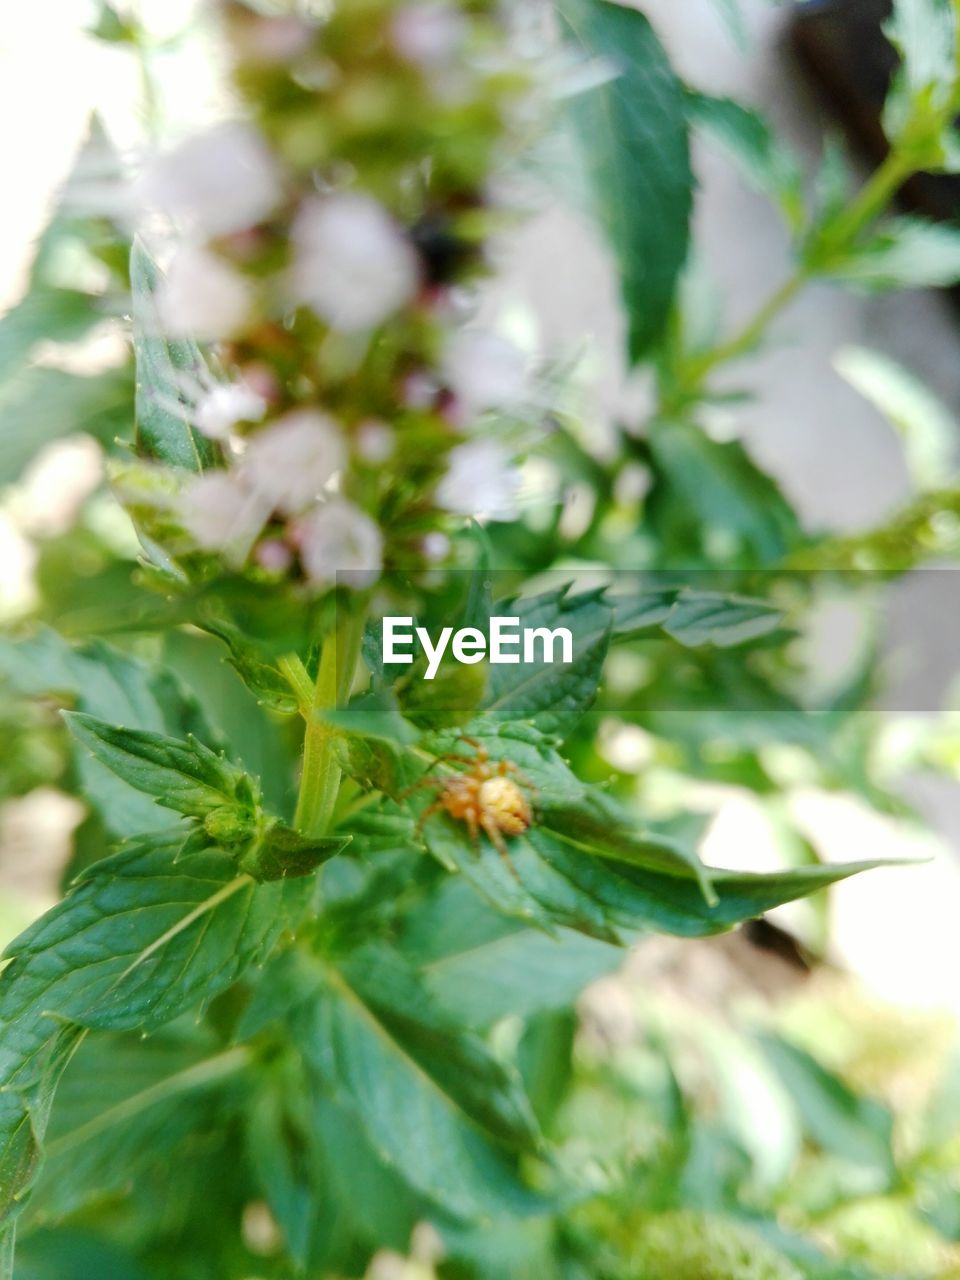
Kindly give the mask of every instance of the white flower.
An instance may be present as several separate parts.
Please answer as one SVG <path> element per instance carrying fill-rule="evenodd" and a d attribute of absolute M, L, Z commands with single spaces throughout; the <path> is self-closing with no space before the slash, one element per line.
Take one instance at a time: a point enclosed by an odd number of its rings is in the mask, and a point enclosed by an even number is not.
<path fill-rule="evenodd" d="M 267 408 L 267 402 L 243 382 L 215 383 L 198 398 L 194 412 L 194 421 L 198 430 L 209 438 L 220 440 L 227 439 L 240 422 L 256 422 L 262 420 Z"/>
<path fill-rule="evenodd" d="M 247 485 L 269 500 L 271 506 L 291 515 L 299 513 L 312 502 L 335 473 L 342 468 L 346 460 L 346 449 L 334 420 L 319 412 L 306 409 L 292 411 L 251 438 L 243 459 L 243 475 Z"/>
<path fill-rule="evenodd" d="M 396 13 L 390 25 L 393 45 L 401 57 L 425 70 L 440 69 L 455 58 L 464 43 L 469 26 L 464 16 L 442 0 L 426 0 L 422 3 L 413 3 Z"/>
<path fill-rule="evenodd" d="M 282 190 L 279 172 L 265 141 L 253 126 L 239 121 L 222 124 L 186 140 L 170 152 L 157 158 L 142 177 L 139 190 L 144 203 L 178 220 L 200 237 L 215 238 L 246 230 L 264 220 L 281 200 Z"/>
<path fill-rule="evenodd" d="M 418 256 L 400 228 L 376 200 L 360 193 L 345 193 L 307 202 L 294 222 L 292 235 L 295 251 L 293 286 L 297 297 L 308 304 L 335 329 L 345 333 L 363 332 L 380 324 L 416 296 L 419 280 Z"/>
<path fill-rule="evenodd" d="M 515 518 L 517 512 L 516 497 L 519 475 L 506 449 L 496 441 L 478 439 L 456 446 L 449 455 L 447 472 L 436 490 L 436 502 L 442 508 L 461 515 L 487 516 L 493 519 L 504 520 Z"/>
<path fill-rule="evenodd" d="M 289 63 L 309 48 L 313 37 L 313 29 L 309 24 L 294 16 L 268 17 L 245 12 L 242 20 L 236 24 L 231 34 L 235 49 L 243 60 L 251 63 L 264 65 Z"/>
<path fill-rule="evenodd" d="M 157 306 L 163 331 L 170 337 L 191 337 L 201 341 L 211 341 L 230 336 L 240 330 L 248 319 L 252 309 L 252 294 L 247 281 L 235 270 L 213 254 L 199 247 L 186 245 L 178 251 L 158 291 Z"/>
<path fill-rule="evenodd" d="M 384 422 L 374 419 L 368 419 L 358 425 L 355 437 L 357 453 L 363 461 L 373 464 L 383 463 L 393 454 L 396 442 L 393 430 Z"/>
<path fill-rule="evenodd" d="M 345 500 L 337 498 L 325 503 L 303 521 L 298 530 L 302 564 L 306 575 L 314 584 L 322 586 L 344 585 L 362 587 L 370 585 L 380 573 L 382 566 L 382 534 L 375 522 L 361 510 Z"/>
<path fill-rule="evenodd" d="M 526 369 L 524 357 L 517 347 L 504 338 L 492 332 L 478 329 L 464 329 L 455 334 L 447 348 L 443 362 L 446 379 L 464 408 L 473 413 L 509 407 L 522 399 L 526 391 Z"/>
<path fill-rule="evenodd" d="M 270 514 L 270 506 L 261 496 L 248 490 L 236 475 L 223 471 L 213 471 L 193 479 L 183 494 L 180 503 L 180 517 L 184 528 L 199 547 L 206 550 L 224 552 L 232 562 L 238 565 L 243 563 Z"/>

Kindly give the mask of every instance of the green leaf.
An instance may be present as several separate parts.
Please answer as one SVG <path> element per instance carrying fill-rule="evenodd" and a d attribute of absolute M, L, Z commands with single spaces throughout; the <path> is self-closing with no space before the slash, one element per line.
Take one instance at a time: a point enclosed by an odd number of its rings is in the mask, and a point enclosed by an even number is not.
<path fill-rule="evenodd" d="M 20 640 L 0 636 L 0 678 L 21 695 L 55 700 L 112 723 L 180 737 L 193 733 L 208 742 L 217 740 L 194 700 L 168 672 L 127 656 L 98 641 L 88 645 L 72 646 L 50 629 L 42 628 Z M 78 746 L 75 753 L 82 794 L 93 803 L 110 833 L 122 837 L 170 827 L 170 817 Z"/>
<path fill-rule="evenodd" d="M 14 941 L 4 954 L 7 961 L 0 978 L 0 1084 L 23 1088 L 42 1076 L 49 1039 L 64 1021 L 99 1029 L 154 1029 L 229 986 L 248 966 L 262 960 L 305 899 L 303 888 L 284 884 L 258 886 L 247 874 L 238 875 L 230 858 L 193 840 L 187 844 L 175 834 L 159 834 L 133 842 L 80 877 L 65 899 Z"/>
<path fill-rule="evenodd" d="M 186 815 L 203 817 L 217 809 L 240 807 L 251 813 L 259 800 L 256 785 L 245 772 L 192 737 L 183 741 L 149 731 L 118 727 L 85 713 L 67 712 L 64 717 L 73 736 L 116 775 L 138 790 L 152 796 L 164 806 Z"/>
<path fill-rule="evenodd" d="M 170 406 L 184 403 L 183 379 L 197 379 L 204 371 L 203 357 L 194 342 L 186 340 L 170 340 L 165 337 L 155 300 L 160 274 L 141 241 L 136 239 L 131 253 L 130 268 L 133 302 L 134 344 L 137 377 L 136 400 L 137 449 L 142 455 L 196 473 L 217 465 L 218 453 L 212 442 L 190 425 L 187 407 L 178 413 Z"/>
<path fill-rule="evenodd" d="M 836 371 L 881 413 L 900 435 L 909 472 L 916 488 L 921 491 L 933 491 L 943 487 L 945 481 L 956 469 L 957 424 L 949 410 L 918 378 L 886 355 L 863 348 L 851 346 L 841 349 L 832 360 Z"/>
<path fill-rule="evenodd" d="M 884 33 L 900 54 L 901 64 L 885 102 L 882 119 L 887 138 L 917 169 L 953 171 L 958 165 L 958 150 L 953 129 L 957 80 L 957 14 L 952 0 L 895 0 L 890 19 L 884 24 Z"/>
<path fill-rule="evenodd" d="M 41 1074 L 26 1087 L 15 1089 L 0 1089 L 0 1231 L 11 1231 L 37 1176 L 42 1158 L 42 1145 L 57 1084 L 83 1036 L 75 1027 L 52 1032 L 52 1044 Z"/>
<path fill-rule="evenodd" d="M 900 217 L 886 220 L 871 239 L 854 247 L 843 257 L 830 261 L 827 270 L 832 277 L 869 291 L 881 291 L 905 288 L 938 287 L 952 285 L 960 281 L 960 228 L 912 217 Z"/>
<path fill-rule="evenodd" d="M 426 988 L 462 1025 L 483 1028 L 506 1016 L 525 1016 L 571 1005 L 590 983 L 618 968 L 624 962 L 622 949 L 564 928 L 554 936 L 526 928 L 487 905 L 461 877 L 444 877 L 429 898 L 405 913 L 399 945 L 406 957 L 415 965 Z"/>
<path fill-rule="evenodd" d="M 737 646 L 770 634 L 780 627 L 783 615 L 780 610 L 760 600 L 719 592 L 700 592 L 685 588 L 664 588 L 641 592 L 638 596 L 609 596 L 608 601 L 614 608 L 614 641 L 639 638 L 651 631 L 661 631 L 689 648 L 711 645 L 721 648 Z"/>
<path fill-rule="evenodd" d="M 550 631 L 565 627 L 571 633 L 573 660 L 570 664 L 544 661 L 544 649 L 537 648 L 537 662 L 490 665 L 488 694 L 482 714 L 498 721 L 525 721 L 546 733 L 564 734 L 569 731 L 594 700 L 609 643 L 612 614 L 601 590 L 570 597 L 566 588 L 521 600 L 502 602 L 497 607 L 503 617 L 518 617 L 520 629 L 545 628 Z M 560 655 L 559 646 L 555 646 L 557 659 Z"/>
<path fill-rule="evenodd" d="M 716 442 L 693 423 L 677 420 L 652 423 L 648 439 L 656 479 L 647 504 L 650 521 L 673 556 L 689 565 L 701 558 L 709 563 L 721 563 L 725 569 L 744 567 L 753 569 L 778 562 L 801 540 L 797 517 L 773 480 L 755 464 L 739 441 Z"/>
<path fill-rule="evenodd" d="M 536 732 L 478 723 L 469 728 L 492 762 L 507 759 L 521 771 L 516 776 L 532 798 L 533 822 L 525 833 L 505 838 L 506 858 L 484 836 L 472 843 L 466 825 L 438 812 L 420 823 L 420 837 L 443 867 L 456 871 L 497 911 L 554 934 L 562 926 L 616 944 L 639 931 L 650 930 L 688 936 L 704 936 L 719 932 L 876 864 L 807 868 L 771 875 L 739 875 L 702 867 L 694 851 L 676 841 L 643 829 L 624 812 L 583 785 Z M 415 839 L 414 820 L 399 815 L 383 827 L 383 848 L 409 849 Z M 463 740 L 437 738 L 425 744 L 440 759 Z M 411 793 L 412 810 L 422 813 L 432 799 L 430 787 Z M 410 752 L 396 772 L 408 787 L 416 778 Z M 429 761 L 420 758 L 419 774 L 431 773 Z M 364 836 L 357 832 L 357 846 L 362 849 Z"/>
<path fill-rule="evenodd" d="M 204 1141 L 217 1126 L 230 1122 L 226 1103 L 242 1087 L 252 1056 L 246 1048 L 221 1049 L 211 1032 L 190 1022 L 146 1038 L 137 1033 L 106 1033 L 87 1035 L 61 1080 L 47 1135 L 43 1169 L 34 1193 L 35 1215 L 47 1222 L 62 1219 L 108 1197 L 122 1197 L 131 1182 L 190 1158 L 190 1148 Z"/>
<path fill-rule="evenodd" d="M 115 369 L 89 376 L 78 376 L 56 368 L 38 367 L 26 371 L 7 385 L 0 396 L 0 486 L 13 483 L 43 447 L 68 434 L 85 433 L 108 445 L 126 432 L 130 424 L 132 389 L 127 369 Z"/>
<path fill-rule="evenodd" d="M 372 945 L 318 976 L 320 984 L 314 996 L 293 1015 L 294 1036 L 308 1064 L 365 1130 L 374 1149 L 418 1192 L 457 1216 L 474 1217 L 499 1212 L 531 1212 L 543 1204 L 522 1186 L 508 1155 L 482 1133 L 527 1147 L 537 1144 L 537 1128 L 516 1076 L 484 1047 L 483 1042 L 461 1029 L 433 1002 L 415 974 L 394 950 Z"/>
<path fill-rule="evenodd" d="M 557 0 L 564 32 L 585 56 L 609 63 L 618 73 L 614 79 L 572 99 L 568 110 L 582 142 L 584 162 L 591 177 L 598 216 L 618 264 L 623 298 L 628 317 L 630 359 L 636 362 L 661 335 L 673 300 L 677 279 L 687 253 L 693 184 L 683 91 L 648 20 L 640 12 L 603 0 Z"/>
<path fill-rule="evenodd" d="M 786 1087 L 809 1137 L 822 1148 L 854 1164 L 865 1165 L 874 1170 L 886 1184 L 894 1177 L 893 1136 L 893 1117 L 888 1107 L 874 1099 L 857 1095 L 839 1078 L 798 1047 L 773 1035 L 763 1035 L 758 1038 L 762 1049 Z"/>
<path fill-rule="evenodd" d="M 217 616 L 214 610 L 201 608 L 200 616 L 196 620 L 196 625 L 218 638 L 228 647 L 230 663 L 248 688 L 261 703 L 283 713 L 289 714 L 297 711 L 297 700 L 284 676 L 277 667 L 266 661 L 256 645 L 251 642 L 240 628 L 226 619 Z"/>
<path fill-rule="evenodd" d="M 686 96 L 692 122 L 728 151 L 753 187 L 774 199 L 780 207 L 791 229 L 796 233 L 804 222 L 804 174 L 798 159 L 786 145 L 774 135 L 769 125 L 759 113 L 728 98 L 719 98 L 689 90 Z"/>
<path fill-rule="evenodd" d="M 0 318 L 0 384 L 19 372 L 28 361 L 33 348 L 41 341 L 71 342 L 82 337 L 97 320 L 96 300 L 80 290 L 54 287 L 39 280 L 32 282 L 23 298 Z"/>

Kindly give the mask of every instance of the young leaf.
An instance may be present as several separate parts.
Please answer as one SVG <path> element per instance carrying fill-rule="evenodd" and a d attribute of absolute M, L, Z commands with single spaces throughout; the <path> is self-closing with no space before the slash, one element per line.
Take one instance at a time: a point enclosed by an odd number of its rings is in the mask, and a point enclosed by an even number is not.
<path fill-rule="evenodd" d="M 252 811 L 258 800 L 256 785 L 245 772 L 191 737 L 183 741 L 149 731 L 116 727 L 85 713 L 67 712 L 64 718 L 73 736 L 114 773 L 128 784 L 153 797 L 164 806 L 189 816 L 203 817 L 225 806 Z"/>
<path fill-rule="evenodd" d="M 651 424 L 649 443 L 656 479 L 647 501 L 650 521 L 665 542 L 690 563 L 701 557 L 711 562 L 721 556 L 725 568 L 756 567 L 779 562 L 802 539 L 797 517 L 772 478 L 760 470 L 739 441 L 718 442 L 710 438 L 695 423 L 674 420 Z"/>
<path fill-rule="evenodd" d="M 584 162 L 590 173 L 598 215 L 620 270 L 621 287 L 628 318 L 630 359 L 637 362 L 661 333 L 672 303 L 677 277 L 687 254 L 693 185 L 683 91 L 647 18 L 637 11 L 606 0 L 557 0 L 564 32 L 585 56 L 611 64 L 617 74 L 612 80 L 570 99 L 569 112 L 582 142 Z"/>
<path fill-rule="evenodd" d="M 203 359 L 195 343 L 186 339 L 172 340 L 165 337 L 155 298 L 160 278 L 159 270 L 138 238 L 133 245 L 130 262 L 137 381 L 135 410 L 137 448 L 143 456 L 196 473 L 217 465 L 218 455 L 214 443 L 190 425 L 187 407 L 178 412 L 171 406 L 184 404 L 184 377 L 196 380 L 204 369 Z"/>

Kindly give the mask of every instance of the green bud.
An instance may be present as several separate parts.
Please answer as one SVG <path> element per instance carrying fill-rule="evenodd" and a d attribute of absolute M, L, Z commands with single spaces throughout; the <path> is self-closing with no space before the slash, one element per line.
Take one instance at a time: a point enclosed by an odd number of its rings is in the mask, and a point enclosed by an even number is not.
<path fill-rule="evenodd" d="M 232 806 L 225 806 L 213 810 L 205 816 L 203 826 L 207 835 L 220 845 L 232 845 L 248 839 L 252 835 L 255 826 L 253 815 L 241 808 Z"/>

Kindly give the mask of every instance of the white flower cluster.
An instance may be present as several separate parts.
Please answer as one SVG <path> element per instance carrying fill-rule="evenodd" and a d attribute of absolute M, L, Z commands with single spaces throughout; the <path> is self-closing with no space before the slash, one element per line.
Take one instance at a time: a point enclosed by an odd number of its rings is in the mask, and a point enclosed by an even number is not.
<path fill-rule="evenodd" d="M 251 563 L 283 575 L 296 563 L 313 586 L 365 582 L 382 567 L 385 539 L 375 517 L 352 500 L 351 467 L 357 465 L 400 475 L 407 457 L 402 436 L 404 412 L 436 423 L 436 458 L 448 461 L 427 495 L 438 512 L 506 519 L 516 514 L 517 473 L 507 446 L 481 433 L 489 415 L 513 413 L 526 399 L 526 367 L 520 352 L 502 337 L 477 327 L 448 329 L 450 309 L 439 296 L 422 241 L 353 174 L 334 184 L 304 180 L 255 123 L 237 121 L 216 126 L 181 143 L 150 163 L 138 186 L 141 205 L 174 226 L 180 241 L 156 295 L 157 314 L 168 337 L 233 344 L 225 361 L 230 380 L 204 375 L 191 386 L 172 388 L 173 408 L 219 447 L 224 466 L 191 479 L 180 501 L 180 524 L 198 549 L 223 555 L 237 569 Z M 397 423 L 385 411 L 357 420 L 329 410 L 322 383 L 299 383 L 286 365 L 278 376 L 267 359 L 256 360 L 260 331 L 291 332 L 287 320 L 306 309 L 319 320 L 318 348 L 328 331 L 361 353 L 376 346 L 380 329 L 403 313 L 424 317 L 436 332 L 427 360 L 402 375 L 396 394 Z M 397 56 L 433 86 L 462 63 L 472 23 L 455 0 L 418 0 L 399 8 L 385 4 L 388 37 Z M 256 17 L 237 38 L 240 55 L 252 65 L 273 68 L 302 55 L 314 39 L 309 25 L 296 19 Z M 450 543 L 440 528 L 421 537 L 421 552 L 426 560 L 442 556 Z M 276 246 L 266 269 L 249 265 L 270 244 Z"/>

